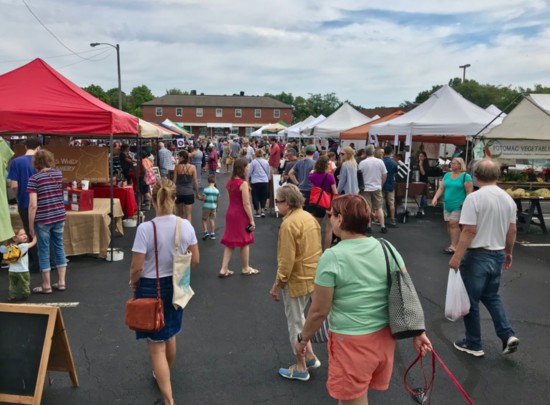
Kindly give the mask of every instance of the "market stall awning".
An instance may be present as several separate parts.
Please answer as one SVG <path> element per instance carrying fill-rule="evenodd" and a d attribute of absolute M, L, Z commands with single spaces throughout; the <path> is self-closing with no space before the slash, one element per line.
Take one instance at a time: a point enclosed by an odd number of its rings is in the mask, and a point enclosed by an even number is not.
<path fill-rule="evenodd" d="M 96 98 L 70 81 L 42 60 L 36 59 L 21 67 L 6 73 L 0 76 L 0 133 L 39 133 L 48 135 L 91 136 L 99 137 L 113 135 L 123 136 L 137 136 L 139 128 L 138 118 L 112 107 Z"/>

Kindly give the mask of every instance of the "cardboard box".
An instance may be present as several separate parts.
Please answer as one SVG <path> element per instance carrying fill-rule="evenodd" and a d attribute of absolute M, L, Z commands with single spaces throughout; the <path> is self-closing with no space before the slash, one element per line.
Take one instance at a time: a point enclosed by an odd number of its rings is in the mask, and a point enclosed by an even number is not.
<path fill-rule="evenodd" d="M 93 210 L 93 201 L 94 195 L 93 190 L 87 190 L 68 188 L 63 190 L 63 198 L 66 210 L 69 211 L 88 211 Z"/>

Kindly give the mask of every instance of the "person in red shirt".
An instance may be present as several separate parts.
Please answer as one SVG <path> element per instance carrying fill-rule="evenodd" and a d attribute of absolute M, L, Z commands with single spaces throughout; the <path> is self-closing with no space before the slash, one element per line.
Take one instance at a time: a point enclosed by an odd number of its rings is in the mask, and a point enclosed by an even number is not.
<path fill-rule="evenodd" d="M 268 162 L 271 169 L 271 174 L 273 175 L 275 174 L 279 174 L 279 168 L 281 156 L 280 148 L 275 137 L 270 138 L 271 149 L 270 147 L 270 153 Z"/>

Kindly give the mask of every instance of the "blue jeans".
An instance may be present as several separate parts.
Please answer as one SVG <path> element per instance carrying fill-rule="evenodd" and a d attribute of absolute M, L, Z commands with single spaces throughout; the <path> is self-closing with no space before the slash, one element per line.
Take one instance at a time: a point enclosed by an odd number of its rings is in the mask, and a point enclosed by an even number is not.
<path fill-rule="evenodd" d="M 65 221 L 61 221 L 55 223 L 47 224 L 35 223 L 35 232 L 37 236 L 37 240 L 39 259 L 39 263 L 41 272 L 47 272 L 51 271 L 50 258 L 50 245 L 53 249 L 55 261 L 57 268 L 62 268 L 67 266 L 63 243 L 63 234 Z"/>
<path fill-rule="evenodd" d="M 468 250 L 460 263 L 460 269 L 461 273 L 470 301 L 470 313 L 464 317 L 464 323 L 466 331 L 465 337 L 468 347 L 474 350 L 481 350 L 481 334 L 479 308 L 480 301 L 485 305 L 492 318 L 497 336 L 504 342 L 510 337 L 515 334 L 509 322 L 498 291 L 500 284 L 501 274 L 505 258 L 504 251 L 484 251 Z"/>

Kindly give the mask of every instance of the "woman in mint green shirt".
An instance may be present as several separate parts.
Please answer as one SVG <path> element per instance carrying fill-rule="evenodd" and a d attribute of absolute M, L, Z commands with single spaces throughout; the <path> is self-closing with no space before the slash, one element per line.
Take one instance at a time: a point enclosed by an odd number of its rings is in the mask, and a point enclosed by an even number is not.
<path fill-rule="evenodd" d="M 445 253 L 454 254 L 460 235 L 460 231 L 459 222 L 462 205 L 467 195 L 473 191 L 473 186 L 472 177 L 466 171 L 466 166 L 462 158 L 456 157 L 451 160 L 451 172 L 446 173 L 440 183 L 439 187 L 432 200 L 432 205 L 436 207 L 439 197 L 444 194 L 444 219 L 447 224 L 447 229 L 450 239 L 450 245 L 444 251 Z"/>
<path fill-rule="evenodd" d="M 329 358 L 329 367 L 327 389 L 330 395 L 345 404 L 349 401 L 367 401 L 367 392 L 369 388 L 381 390 L 387 390 L 392 371 L 395 342 L 388 327 L 388 288 L 385 256 L 381 245 L 377 239 L 365 236 L 370 215 L 370 211 L 364 198 L 358 195 L 347 194 L 334 199 L 328 212 L 334 233 L 342 240 L 337 245 L 325 251 L 321 257 L 317 269 L 313 302 L 305 324 L 295 343 L 296 354 L 305 353 L 306 345 L 328 315 L 330 325 L 328 346 Z M 431 343 L 424 333 L 412 340 L 416 350 L 424 354 L 431 350 Z M 403 260 L 394 247 L 390 245 L 398 261 L 390 261 L 391 271 L 406 271 Z"/>

